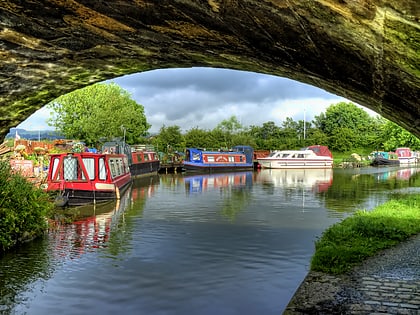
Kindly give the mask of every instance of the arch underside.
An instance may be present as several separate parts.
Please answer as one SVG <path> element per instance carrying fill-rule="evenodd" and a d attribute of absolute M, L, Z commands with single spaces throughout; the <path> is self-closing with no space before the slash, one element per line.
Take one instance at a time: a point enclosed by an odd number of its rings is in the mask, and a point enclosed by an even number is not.
<path fill-rule="evenodd" d="M 419 0 L 380 1 L 376 0 L 326 0 L 312 1 L 290 0 L 285 1 L 275 0 L 142 1 L 36 0 L 21 5 L 12 0 L 4 0 L 0 9 L 0 104 L 0 135 L 1 139 L 14 127 L 56 97 L 93 83 L 129 74 L 156 69 L 200 66 L 243 70 L 285 77 L 316 86 L 360 104 L 395 122 L 420 138 L 420 43 Z"/>

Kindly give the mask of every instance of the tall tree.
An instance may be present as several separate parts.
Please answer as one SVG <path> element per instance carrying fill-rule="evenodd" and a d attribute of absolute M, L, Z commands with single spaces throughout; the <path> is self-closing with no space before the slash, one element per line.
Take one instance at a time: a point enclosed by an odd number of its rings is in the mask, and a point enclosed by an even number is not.
<path fill-rule="evenodd" d="M 239 121 L 238 120 L 236 116 L 232 116 L 228 119 L 224 120 L 216 126 L 217 129 L 221 129 L 223 131 L 229 134 L 233 134 L 239 132 L 243 127 Z"/>
<path fill-rule="evenodd" d="M 160 129 L 158 136 L 154 140 L 154 144 L 157 148 L 160 151 L 172 153 L 176 151 L 182 151 L 185 147 L 184 137 L 181 132 L 181 128 L 177 125 L 166 127 L 164 124 Z"/>
<path fill-rule="evenodd" d="M 368 113 L 361 108 L 351 103 L 340 102 L 329 106 L 324 115 L 324 112 L 314 118 L 313 123 L 321 131 L 328 136 L 330 141 L 329 146 L 334 149 L 340 151 L 346 151 L 351 148 L 365 147 L 369 141 L 369 136 L 371 132 L 369 128 L 373 124 L 374 120 Z M 355 135 L 350 139 L 345 139 L 345 135 Z M 339 135 L 339 130 L 343 131 L 343 136 Z M 343 139 L 342 143 L 339 142 Z"/>
<path fill-rule="evenodd" d="M 146 135 L 150 126 L 147 122 L 144 112 L 144 107 L 133 100 L 128 92 L 113 82 L 110 84 L 100 83 L 61 96 L 46 106 L 54 111 L 53 116 L 48 120 L 48 124 L 52 126 L 66 137 L 85 141 L 87 145 L 97 145 L 101 142 L 111 140 L 117 137 L 123 138 L 124 136 L 127 143 L 132 144 L 136 143 L 141 137 Z"/>

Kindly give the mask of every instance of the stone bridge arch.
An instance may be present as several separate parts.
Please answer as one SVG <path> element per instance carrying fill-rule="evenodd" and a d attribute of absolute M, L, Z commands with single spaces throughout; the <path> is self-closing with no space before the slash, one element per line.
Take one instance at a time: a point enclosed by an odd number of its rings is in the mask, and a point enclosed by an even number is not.
<path fill-rule="evenodd" d="M 369 108 L 420 136 L 420 22 L 420 4 L 418 0 L 184 0 L 95 1 L 91 0 L 39 0 L 25 1 L 3 0 L 0 6 L 0 136 L 2 140 L 11 127 L 17 126 L 34 112 L 58 96 L 93 83 L 120 76 L 154 69 L 197 66 L 229 68 L 282 76 L 319 87 Z"/>

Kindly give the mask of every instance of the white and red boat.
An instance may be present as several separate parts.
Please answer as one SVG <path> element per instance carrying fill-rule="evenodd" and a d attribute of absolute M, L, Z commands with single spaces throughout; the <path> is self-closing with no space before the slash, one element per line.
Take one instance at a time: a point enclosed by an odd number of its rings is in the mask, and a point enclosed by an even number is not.
<path fill-rule="evenodd" d="M 47 192 L 57 192 L 57 196 L 55 202 L 57 206 L 73 206 L 119 199 L 121 194 L 129 187 L 132 181 L 129 166 L 128 159 L 125 154 L 111 154 L 83 152 L 78 153 L 72 152 L 72 153 L 50 154 L 50 165 L 47 177 Z"/>
<path fill-rule="evenodd" d="M 398 159 L 400 163 L 400 165 L 409 165 L 414 164 L 418 162 L 417 157 L 415 152 L 411 151 L 411 149 L 407 147 L 399 147 L 401 148 L 397 148 L 395 152 L 398 156 Z"/>
<path fill-rule="evenodd" d="M 278 150 L 274 151 L 267 157 L 256 159 L 262 168 L 275 169 L 307 169 L 328 168 L 332 168 L 333 164 L 333 159 L 332 154 L 327 146 L 313 145 L 300 150 Z"/>

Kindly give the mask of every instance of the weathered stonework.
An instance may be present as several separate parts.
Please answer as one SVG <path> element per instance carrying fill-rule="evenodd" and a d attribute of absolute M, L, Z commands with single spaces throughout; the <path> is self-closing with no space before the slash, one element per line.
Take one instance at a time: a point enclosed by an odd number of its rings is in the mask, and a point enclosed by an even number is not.
<path fill-rule="evenodd" d="M 420 2 L 416 0 L 161 0 L 132 0 L 104 1 L 82 0 L 2 0 L 0 7 L 0 139 L 4 138 L 10 128 L 16 126 L 38 109 L 58 96 L 93 83 L 127 74 L 164 68 L 200 66 L 229 68 L 282 76 L 319 87 L 365 106 L 396 122 L 420 137 Z"/>

